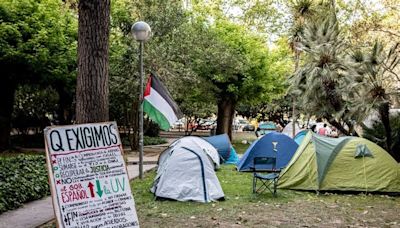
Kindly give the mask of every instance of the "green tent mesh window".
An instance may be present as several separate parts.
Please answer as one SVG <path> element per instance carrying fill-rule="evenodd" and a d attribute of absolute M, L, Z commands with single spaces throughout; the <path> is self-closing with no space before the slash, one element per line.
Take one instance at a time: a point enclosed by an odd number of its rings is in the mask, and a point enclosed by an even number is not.
<path fill-rule="evenodd" d="M 368 157 L 373 157 L 373 154 L 372 153 L 365 144 L 360 144 L 362 145 L 357 145 L 356 151 L 354 156 L 355 158 Z"/>

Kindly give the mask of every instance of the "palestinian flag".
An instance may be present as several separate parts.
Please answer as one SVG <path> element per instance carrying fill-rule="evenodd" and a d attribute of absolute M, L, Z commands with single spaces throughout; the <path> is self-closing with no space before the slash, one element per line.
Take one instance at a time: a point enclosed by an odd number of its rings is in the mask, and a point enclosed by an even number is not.
<path fill-rule="evenodd" d="M 152 73 L 149 78 L 144 92 L 144 96 L 143 109 L 149 117 L 159 125 L 162 130 L 168 130 L 173 124 L 175 122 L 183 116 L 179 108 L 172 98 L 168 91 L 162 83 L 154 73 Z"/>

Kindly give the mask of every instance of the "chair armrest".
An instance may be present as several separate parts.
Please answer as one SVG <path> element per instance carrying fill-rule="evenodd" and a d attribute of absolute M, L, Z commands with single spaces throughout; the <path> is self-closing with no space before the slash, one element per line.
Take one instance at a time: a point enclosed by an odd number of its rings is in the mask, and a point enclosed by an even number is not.
<path fill-rule="evenodd" d="M 269 172 L 277 173 L 281 172 L 281 169 L 273 169 Z"/>

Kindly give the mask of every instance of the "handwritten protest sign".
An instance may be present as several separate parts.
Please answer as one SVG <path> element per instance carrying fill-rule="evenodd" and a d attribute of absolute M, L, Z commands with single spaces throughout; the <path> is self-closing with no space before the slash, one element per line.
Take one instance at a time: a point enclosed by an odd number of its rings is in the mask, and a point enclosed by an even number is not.
<path fill-rule="evenodd" d="M 74 227 L 78 228 L 101 227 L 119 228 L 139 226 L 133 197 L 131 193 L 128 176 L 122 154 L 122 147 L 116 123 L 112 122 L 50 127 L 45 129 L 46 154 L 53 201 L 58 227 Z"/>

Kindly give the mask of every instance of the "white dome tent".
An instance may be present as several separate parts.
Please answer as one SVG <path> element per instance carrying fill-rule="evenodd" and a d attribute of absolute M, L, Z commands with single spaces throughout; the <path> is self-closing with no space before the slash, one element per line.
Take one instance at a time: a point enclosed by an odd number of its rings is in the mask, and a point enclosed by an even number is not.
<path fill-rule="evenodd" d="M 292 138 L 294 138 L 293 133 L 293 121 L 292 121 L 288 123 L 284 128 L 281 133 L 286 135 Z M 302 129 L 299 125 L 299 124 L 297 121 L 295 124 L 295 135 L 297 135 Z"/>
<path fill-rule="evenodd" d="M 199 137 L 190 136 L 182 138 L 171 144 L 159 157 L 157 173 L 151 190 L 157 198 L 163 198 L 184 201 L 209 202 L 218 200 L 223 198 L 224 194 L 214 170 L 215 168 L 219 167 L 219 156 L 217 151 L 213 146 L 203 139 Z"/>

